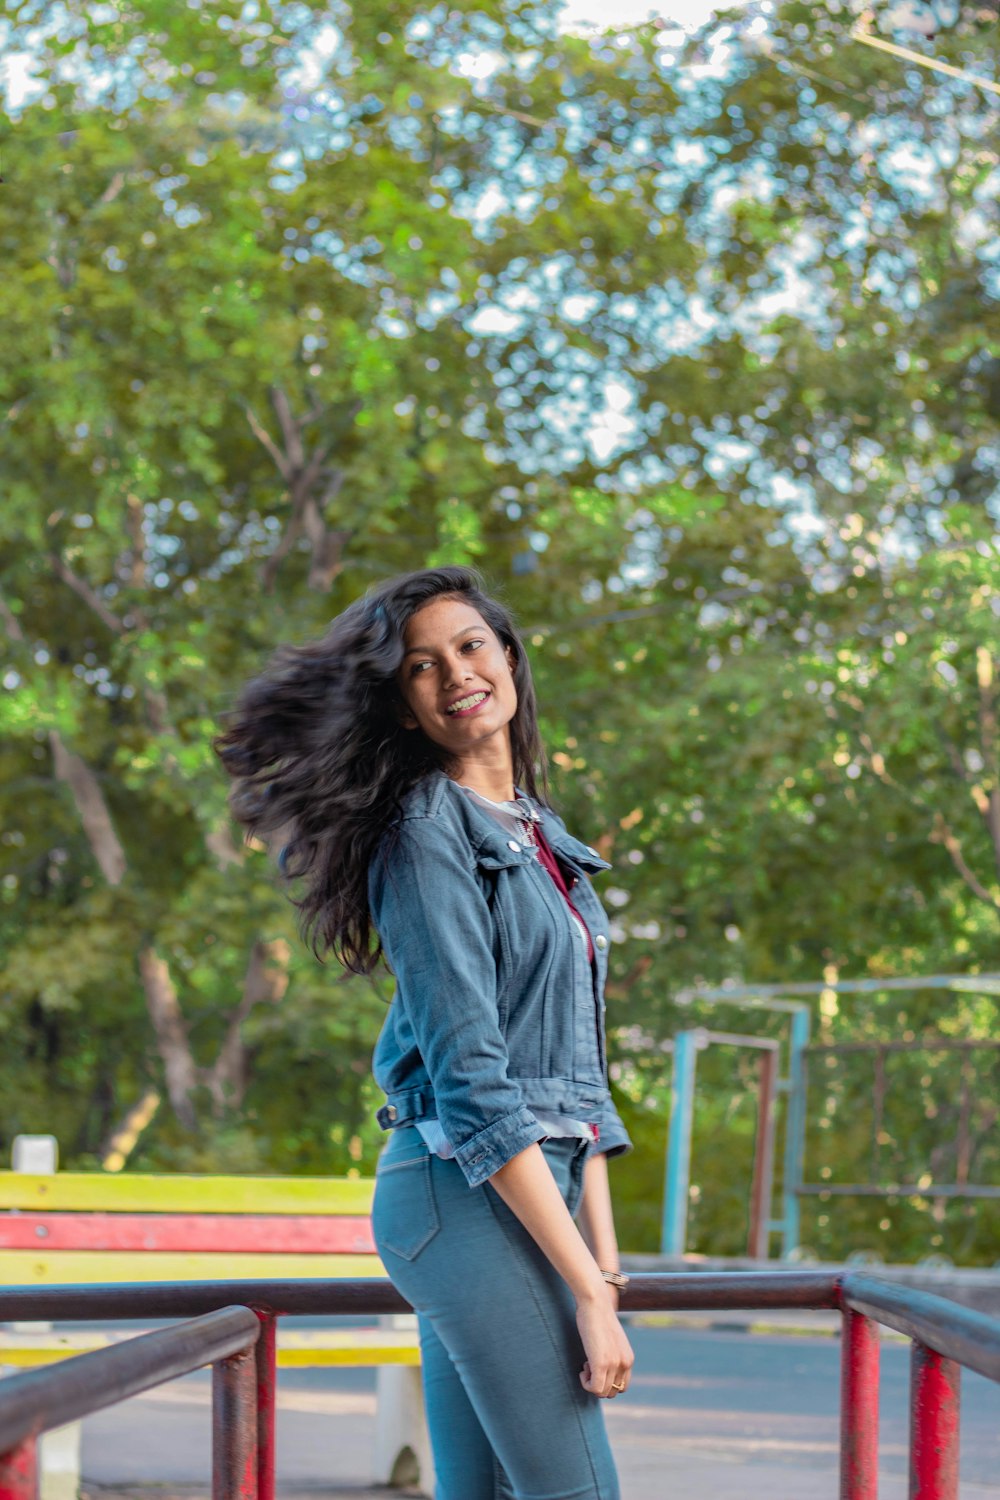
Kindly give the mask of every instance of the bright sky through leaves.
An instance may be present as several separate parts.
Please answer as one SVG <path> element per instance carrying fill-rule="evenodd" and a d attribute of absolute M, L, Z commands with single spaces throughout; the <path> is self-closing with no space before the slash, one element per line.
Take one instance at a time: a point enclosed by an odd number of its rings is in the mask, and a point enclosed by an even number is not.
<path fill-rule="evenodd" d="M 567 0 L 561 23 L 561 30 L 571 30 L 605 26 L 636 26 L 651 18 L 660 19 L 692 29 L 704 24 L 721 6 L 708 0 L 671 0 L 662 4 L 651 4 L 649 0 L 618 0 L 612 9 L 605 0 Z"/>

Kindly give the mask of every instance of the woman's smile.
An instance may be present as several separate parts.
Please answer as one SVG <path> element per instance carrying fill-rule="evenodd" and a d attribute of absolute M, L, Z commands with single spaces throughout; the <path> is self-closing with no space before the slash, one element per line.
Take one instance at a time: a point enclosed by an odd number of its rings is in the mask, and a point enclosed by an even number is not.
<path fill-rule="evenodd" d="M 475 713 L 487 702 L 491 695 L 487 690 L 480 690 L 455 700 L 447 706 L 446 712 L 451 717 L 459 716 L 463 717 Z"/>

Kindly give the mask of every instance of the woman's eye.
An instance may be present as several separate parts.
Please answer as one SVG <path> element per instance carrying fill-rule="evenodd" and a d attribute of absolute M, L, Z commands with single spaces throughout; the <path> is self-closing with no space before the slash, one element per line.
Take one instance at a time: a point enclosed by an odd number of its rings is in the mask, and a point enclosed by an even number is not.
<path fill-rule="evenodd" d="M 483 645 L 483 641 L 477 638 L 466 642 L 463 649 L 477 649 Z"/>
<path fill-rule="evenodd" d="M 416 675 L 421 672 L 424 668 L 428 667 L 432 664 L 426 660 L 422 662 L 419 662 L 413 665 L 410 676 Z"/>

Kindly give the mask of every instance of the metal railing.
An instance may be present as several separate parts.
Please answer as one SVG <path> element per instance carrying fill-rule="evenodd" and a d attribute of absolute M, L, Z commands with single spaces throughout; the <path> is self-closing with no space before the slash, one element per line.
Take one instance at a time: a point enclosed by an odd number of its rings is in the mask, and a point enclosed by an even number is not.
<path fill-rule="evenodd" d="M 194 1320 L 0 1381 L 0 1500 L 36 1500 L 36 1447 L 39 1434 L 198 1368 L 213 1365 L 213 1500 L 274 1500 L 275 1322 L 282 1316 L 408 1312 L 411 1308 L 386 1280 L 300 1280 L 7 1288 L 0 1292 L 0 1319 L 79 1321 L 188 1316 Z M 938 1296 L 859 1273 L 779 1272 L 635 1274 L 621 1300 L 621 1311 L 832 1309 L 842 1312 L 840 1500 L 877 1500 L 879 1359 L 879 1323 L 912 1339 L 910 1406 L 910 1495 L 925 1500 L 957 1500 L 961 1367 L 1000 1383 L 1000 1321 Z"/>

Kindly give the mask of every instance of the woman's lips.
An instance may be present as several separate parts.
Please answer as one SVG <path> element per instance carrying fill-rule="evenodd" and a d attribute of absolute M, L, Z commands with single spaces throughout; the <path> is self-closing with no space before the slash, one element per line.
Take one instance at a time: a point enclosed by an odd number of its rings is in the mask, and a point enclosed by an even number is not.
<path fill-rule="evenodd" d="M 478 697 L 480 692 L 484 695 L 478 701 L 465 708 L 446 709 L 447 716 L 453 718 L 470 716 L 482 709 L 492 696 L 488 691 L 478 689 L 476 694 L 466 694 L 466 698 Z M 464 698 L 456 701 L 465 702 Z"/>

